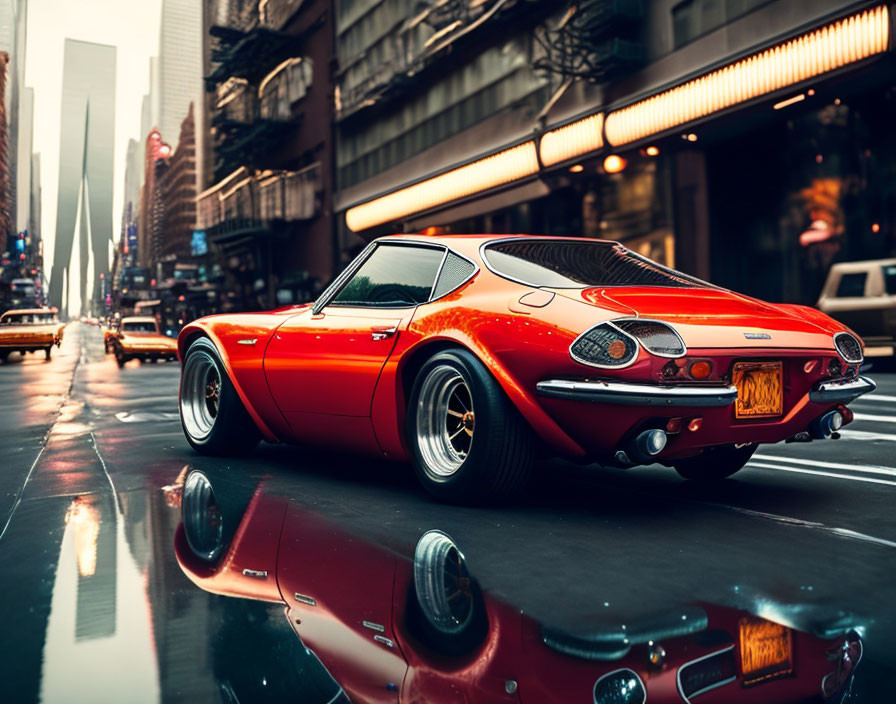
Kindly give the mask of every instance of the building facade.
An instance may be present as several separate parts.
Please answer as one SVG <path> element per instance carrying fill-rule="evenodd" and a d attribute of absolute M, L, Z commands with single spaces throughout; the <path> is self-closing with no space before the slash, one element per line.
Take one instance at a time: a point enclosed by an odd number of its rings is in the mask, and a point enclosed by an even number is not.
<path fill-rule="evenodd" d="M 338 69 L 336 77 L 336 224 L 343 260 L 376 234 L 432 228 L 445 232 L 533 232 L 615 239 L 650 257 L 727 286 L 774 300 L 814 303 L 831 261 L 885 256 L 896 251 L 896 195 L 893 176 L 896 85 L 892 45 L 893 9 L 890 3 L 780 0 L 658 0 L 654 2 L 484 3 L 339 0 L 335 2 Z"/>
<path fill-rule="evenodd" d="M 112 214 L 115 106 L 116 47 L 68 39 L 65 43 L 61 109 L 60 155 L 54 261 L 50 279 L 50 303 L 64 312 L 78 314 L 80 310 L 66 310 L 71 289 L 66 290 L 73 277 L 69 273 L 75 234 L 79 232 L 79 306 L 86 312 L 91 302 L 101 297 L 101 282 L 109 273 L 109 246 L 114 231 Z M 93 270 L 88 275 L 88 265 L 93 260 Z M 89 280 L 93 286 L 88 290 Z"/>
<path fill-rule="evenodd" d="M 198 105 L 202 92 L 202 3 L 198 0 L 162 0 L 159 48 L 157 68 L 158 76 L 158 122 L 150 126 L 159 128 L 164 140 L 176 150 L 181 124 L 193 103 Z"/>
<path fill-rule="evenodd" d="M 204 176 L 198 203 L 198 226 L 221 253 L 229 273 L 227 309 L 270 307 L 310 297 L 331 277 L 333 266 L 331 140 L 333 35 L 331 3 L 324 0 L 242 0 L 207 0 L 204 7 L 206 103 L 203 133 L 210 135 L 200 161 Z"/>
<path fill-rule="evenodd" d="M 140 268 L 151 269 L 158 260 L 160 244 L 163 236 L 162 232 L 164 205 L 162 185 L 162 177 L 167 169 L 167 162 L 171 155 L 171 146 L 164 142 L 158 129 L 152 129 L 145 140 L 143 185 L 141 190 L 137 229 L 137 261 Z"/>
<path fill-rule="evenodd" d="M 160 232 L 161 238 L 153 248 L 157 255 L 154 263 L 165 261 L 187 263 L 191 256 L 191 244 L 196 221 L 196 134 L 193 107 L 191 103 L 187 117 L 182 121 L 176 148 L 168 163 L 164 178 L 160 183 L 161 196 L 163 203 L 163 225 Z"/>

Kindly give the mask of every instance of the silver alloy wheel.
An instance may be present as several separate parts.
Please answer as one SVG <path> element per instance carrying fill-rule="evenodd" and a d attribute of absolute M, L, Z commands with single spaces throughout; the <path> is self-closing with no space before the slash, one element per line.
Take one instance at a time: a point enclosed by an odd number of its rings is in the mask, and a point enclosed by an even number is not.
<path fill-rule="evenodd" d="M 435 367 L 422 382 L 416 412 L 416 422 L 417 442 L 426 470 L 439 477 L 450 477 L 460 468 L 468 455 L 472 444 L 475 427 L 475 417 L 471 393 L 463 376 L 453 367 L 446 364 Z"/>
<path fill-rule="evenodd" d="M 180 406 L 184 427 L 194 441 L 204 440 L 211 432 L 217 417 L 221 386 L 221 379 L 217 364 L 211 354 L 204 350 L 197 350 L 188 355 L 183 371 L 180 399 Z"/>
<path fill-rule="evenodd" d="M 421 537 L 415 549 L 414 564 L 414 582 L 419 605 L 430 624 L 443 633 L 449 635 L 459 634 L 465 630 L 472 620 L 475 609 L 472 580 L 467 569 L 465 558 L 449 535 L 439 530 L 430 530 Z"/>

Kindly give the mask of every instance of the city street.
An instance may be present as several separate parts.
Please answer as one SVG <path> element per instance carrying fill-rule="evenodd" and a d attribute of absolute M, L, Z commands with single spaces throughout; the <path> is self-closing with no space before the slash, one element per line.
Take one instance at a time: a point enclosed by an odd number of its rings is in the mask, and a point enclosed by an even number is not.
<path fill-rule="evenodd" d="M 714 486 L 695 486 L 661 465 L 624 471 L 553 461 L 541 464 L 535 483 L 522 499 L 501 507 L 464 508 L 433 503 L 418 486 L 409 467 L 264 444 L 251 456 L 233 461 L 199 457 L 184 440 L 176 408 L 180 364 L 130 362 L 121 370 L 105 352 L 99 328 L 72 322 L 52 360 L 14 355 L 0 369 L 0 564 L 1 675 L 5 690 L 27 701 L 67 701 L 66 692 L 77 691 L 80 701 L 224 701 L 225 684 L 250 675 L 293 682 L 296 701 L 312 701 L 319 675 L 284 618 L 282 607 L 205 593 L 184 576 L 174 556 L 174 533 L 181 516 L 169 488 L 187 466 L 219 472 L 250 488 L 263 478 L 304 508 L 369 541 L 410 551 L 423 532 L 437 527 L 455 538 L 483 589 L 548 625 L 569 630 L 696 601 L 742 608 L 804 628 L 826 621 L 857 627 L 867 647 L 850 702 L 890 702 L 896 664 L 891 643 L 896 639 L 896 373 L 877 362 L 867 373 L 879 384 L 876 392 L 852 404 L 857 417 L 838 440 L 762 447 L 743 471 Z"/>

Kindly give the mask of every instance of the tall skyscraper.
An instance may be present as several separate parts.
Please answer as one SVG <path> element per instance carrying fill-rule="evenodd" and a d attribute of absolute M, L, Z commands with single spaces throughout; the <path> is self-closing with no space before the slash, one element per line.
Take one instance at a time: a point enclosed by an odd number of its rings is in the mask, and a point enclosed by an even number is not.
<path fill-rule="evenodd" d="M 69 273 L 75 232 L 79 230 L 80 276 L 80 304 L 84 311 L 99 290 L 100 274 L 108 274 L 108 245 L 113 233 L 112 213 L 116 63 L 116 47 L 66 39 L 64 54 L 58 200 L 54 260 L 50 283 L 50 303 L 62 309 L 65 282 L 73 280 Z M 92 252 L 94 290 L 87 292 L 88 264 Z M 81 217 L 78 223 L 79 200 L 81 204 Z"/>
<path fill-rule="evenodd" d="M 34 89 L 29 87 L 23 87 L 19 108 L 18 141 L 16 172 L 16 182 L 18 186 L 16 194 L 16 230 L 21 232 L 29 229 L 28 225 L 31 215 L 31 177 L 33 142 L 34 99 Z"/>
<path fill-rule="evenodd" d="M 20 109 L 20 92 L 24 82 L 27 18 L 27 0 L 0 0 L 0 51 L 8 53 L 8 64 L 6 68 L 6 85 L 4 99 L 4 104 L 7 120 L 7 141 L 4 157 L 7 174 L 6 198 L 10 216 L 9 223 L 10 231 L 14 231 L 17 225 L 17 192 L 19 139 Z"/>
<path fill-rule="evenodd" d="M 176 149 L 181 125 L 188 113 L 191 103 L 200 105 L 202 94 L 202 3 L 197 0 L 162 0 L 158 65 L 159 110 L 157 126 L 163 139 Z"/>

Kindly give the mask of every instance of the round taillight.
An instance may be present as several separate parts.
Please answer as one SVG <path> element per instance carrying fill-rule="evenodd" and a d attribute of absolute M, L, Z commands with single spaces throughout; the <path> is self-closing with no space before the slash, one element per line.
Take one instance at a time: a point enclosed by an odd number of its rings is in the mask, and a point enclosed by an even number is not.
<path fill-rule="evenodd" d="M 710 363 L 705 361 L 699 361 L 693 363 L 690 367 L 689 373 L 692 378 L 700 380 L 708 378 L 711 374 L 712 368 Z"/>

